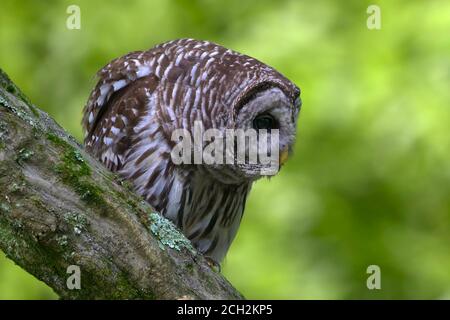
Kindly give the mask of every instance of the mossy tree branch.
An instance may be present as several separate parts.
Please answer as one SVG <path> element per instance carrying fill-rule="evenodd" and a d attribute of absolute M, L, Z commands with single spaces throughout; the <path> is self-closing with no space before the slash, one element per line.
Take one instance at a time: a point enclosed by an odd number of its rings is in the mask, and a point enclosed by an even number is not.
<path fill-rule="evenodd" d="M 192 248 L 188 240 L 177 231 L 170 222 L 153 213 L 151 208 L 117 177 L 86 153 L 81 146 L 45 113 L 34 106 L 28 100 L 0 68 L 0 247 L 8 257 L 27 271 L 46 283 L 63 299 L 238 299 L 243 298 L 223 276 L 210 268 L 203 257 Z M 69 275 L 66 268 L 71 265 L 79 265 L 81 273 L 81 289 L 70 290 L 66 285 Z"/>

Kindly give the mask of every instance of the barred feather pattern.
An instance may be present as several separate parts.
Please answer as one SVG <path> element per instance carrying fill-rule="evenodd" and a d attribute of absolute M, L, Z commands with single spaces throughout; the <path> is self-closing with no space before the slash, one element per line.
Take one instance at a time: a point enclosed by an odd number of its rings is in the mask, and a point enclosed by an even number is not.
<path fill-rule="evenodd" d="M 174 165 L 169 155 L 174 144 L 171 140 L 172 130 L 182 128 L 191 131 L 195 120 L 202 121 L 204 128 L 234 128 L 239 108 L 259 89 L 273 86 L 281 89 L 293 102 L 299 97 L 299 89 L 278 72 L 257 60 L 209 42 L 190 39 L 180 39 L 161 44 L 149 50 L 133 52 L 112 61 L 98 72 L 99 81 L 93 90 L 85 107 L 82 123 L 85 133 L 85 147 L 109 168 L 131 182 L 139 194 L 164 216 L 172 220 L 194 244 L 198 250 L 217 262 L 221 262 L 236 234 L 243 214 L 246 198 L 253 182 L 245 180 L 220 181 L 200 165 Z"/>

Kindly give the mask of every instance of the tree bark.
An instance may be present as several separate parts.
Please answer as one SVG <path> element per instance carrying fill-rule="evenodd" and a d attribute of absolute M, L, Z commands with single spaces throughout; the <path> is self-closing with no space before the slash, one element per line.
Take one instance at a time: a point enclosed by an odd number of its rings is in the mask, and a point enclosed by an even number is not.
<path fill-rule="evenodd" d="M 50 286 L 62 299 L 239 299 L 244 298 L 221 274 L 211 269 L 202 255 L 196 252 L 189 242 L 171 223 L 154 212 L 151 207 L 132 191 L 130 186 L 85 152 L 83 148 L 45 113 L 31 103 L 0 68 L 0 247 L 10 259 L 27 271 Z M 81 289 L 69 289 L 67 283 L 71 281 L 71 265 L 79 266 Z"/>

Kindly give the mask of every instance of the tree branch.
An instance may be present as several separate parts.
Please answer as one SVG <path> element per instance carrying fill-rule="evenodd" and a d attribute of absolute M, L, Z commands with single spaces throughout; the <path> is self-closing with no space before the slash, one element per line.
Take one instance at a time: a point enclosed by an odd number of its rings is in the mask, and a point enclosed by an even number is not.
<path fill-rule="evenodd" d="M 33 106 L 0 68 L 0 247 L 10 258 L 27 271 L 46 283 L 63 299 L 242 299 L 242 295 L 234 289 L 224 277 L 210 268 L 203 256 L 195 252 L 190 243 L 169 221 L 152 212 L 151 207 L 133 192 L 130 187 L 85 152 L 82 147 L 45 113 Z M 81 273 L 81 289 L 69 290 L 66 284 L 69 276 L 66 269 L 71 265 L 79 265 Z"/>

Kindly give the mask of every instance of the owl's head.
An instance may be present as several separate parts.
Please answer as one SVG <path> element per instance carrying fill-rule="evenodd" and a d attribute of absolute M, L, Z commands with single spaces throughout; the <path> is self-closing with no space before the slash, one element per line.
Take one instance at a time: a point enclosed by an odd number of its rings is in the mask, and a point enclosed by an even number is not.
<path fill-rule="evenodd" d="M 211 134 L 207 132 L 203 147 L 210 142 L 217 140 L 217 131 L 220 132 L 223 142 L 223 150 L 218 149 L 212 152 L 210 159 L 220 154 L 214 161 L 205 161 L 197 167 L 224 183 L 231 184 L 252 181 L 264 176 L 271 176 L 277 173 L 292 151 L 296 133 L 296 126 L 301 104 L 299 88 L 275 69 L 253 58 L 225 48 L 212 42 L 184 39 L 156 47 L 168 57 L 168 66 L 164 74 L 163 80 L 166 89 L 162 92 L 171 94 L 167 100 L 180 101 L 178 126 L 195 135 L 195 122 L 201 122 L 202 130 L 217 130 Z M 230 146 L 231 135 L 234 143 Z M 166 62 L 160 58 L 162 64 Z M 219 157 L 221 161 L 216 161 Z"/>
<path fill-rule="evenodd" d="M 236 183 L 253 181 L 263 177 L 270 177 L 278 173 L 281 167 L 288 159 L 293 150 L 296 134 L 297 121 L 301 105 L 299 91 L 292 95 L 287 93 L 281 87 L 268 85 L 267 83 L 251 90 L 238 99 L 235 104 L 225 109 L 231 110 L 226 119 L 226 125 L 219 126 L 224 138 L 223 147 L 224 163 L 212 163 L 205 166 L 208 172 L 224 183 Z"/>
<path fill-rule="evenodd" d="M 295 139 L 298 116 L 301 104 L 299 95 L 293 100 L 281 89 L 277 87 L 264 87 L 260 90 L 255 90 L 242 106 L 238 106 L 238 110 L 236 116 L 235 128 L 241 129 L 245 132 L 255 132 L 257 146 L 252 145 L 251 136 L 246 147 L 246 152 L 251 153 L 253 146 L 258 156 L 256 164 L 250 163 L 250 159 L 243 164 L 236 163 L 235 170 L 247 179 L 256 179 L 262 176 L 271 176 L 277 173 L 281 167 L 287 160 L 292 151 Z M 265 160 L 259 157 L 265 157 Z"/>

